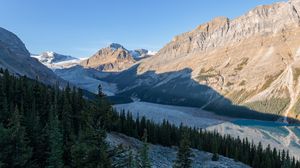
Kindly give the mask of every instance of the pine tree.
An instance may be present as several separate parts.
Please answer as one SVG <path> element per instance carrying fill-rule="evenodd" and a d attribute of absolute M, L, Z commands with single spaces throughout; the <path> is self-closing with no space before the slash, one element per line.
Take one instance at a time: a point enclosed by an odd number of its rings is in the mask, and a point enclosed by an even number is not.
<path fill-rule="evenodd" d="M 50 121 L 49 130 L 49 140 L 50 151 L 48 161 L 47 159 L 48 164 L 47 168 L 59 168 L 63 167 L 64 163 L 63 162 L 63 134 L 62 136 L 60 121 L 59 123 L 58 117 L 54 110 L 54 107 L 52 107 L 50 113 L 50 118 L 49 116 Z"/>
<path fill-rule="evenodd" d="M 261 162 L 258 154 L 255 153 L 254 156 L 254 158 L 252 162 L 252 166 L 255 167 L 259 167 L 260 166 L 260 162 Z"/>
<path fill-rule="evenodd" d="M 33 111 L 32 115 L 31 116 L 26 118 L 27 120 L 26 125 L 28 138 L 30 141 L 29 145 L 32 147 L 32 157 L 30 163 L 32 168 L 46 167 L 46 161 L 48 157 L 48 150 L 49 148 L 48 143 L 44 143 L 48 141 L 48 134 L 46 126 L 44 126 L 43 122 L 42 122 L 38 113 Z"/>
<path fill-rule="evenodd" d="M 101 107 L 97 104 L 92 108 L 86 109 L 81 119 L 82 121 L 82 128 L 81 135 L 72 147 L 71 152 L 73 163 L 78 167 L 95 168 L 93 167 L 107 168 L 111 168 L 111 161 L 107 153 L 108 149 L 108 145 L 105 141 L 106 135 L 105 127 L 104 129 L 103 126 L 101 115 L 100 115 L 96 106 Z"/>
<path fill-rule="evenodd" d="M 10 134 L 9 129 L 5 128 L 0 122 L 0 150 L 1 148 L 0 155 L 0 163 L 1 161 L 0 167 L 9 167 L 10 164 L 9 161 L 11 159 L 10 156 L 12 148 L 12 146 L 10 144 Z"/>
<path fill-rule="evenodd" d="M 104 131 L 100 129 L 96 129 L 92 128 L 93 129 L 87 129 L 83 130 L 84 134 L 79 139 L 72 147 L 71 150 L 72 161 L 76 167 L 94 168 L 95 167 L 106 168 L 110 168 L 111 166 L 111 161 L 108 156 L 107 149 L 107 145 L 104 140 L 105 138 L 105 131 Z"/>
<path fill-rule="evenodd" d="M 108 101 L 106 101 L 105 96 L 106 95 L 102 92 L 102 88 L 101 83 L 98 87 L 98 93 L 96 101 L 96 113 L 98 114 L 97 117 L 100 123 L 101 123 L 101 127 L 107 130 L 108 131 L 110 131 L 112 127 L 113 119 L 113 114 L 112 109 Z"/>
<path fill-rule="evenodd" d="M 72 112 L 72 108 L 70 100 L 70 89 L 68 85 L 64 92 L 63 99 L 62 111 L 61 116 L 62 127 L 64 152 L 63 156 L 64 164 L 70 166 L 71 166 L 72 163 L 71 158 L 71 148 L 73 143 L 73 137 L 72 122 L 71 118 L 72 118 L 71 114 Z"/>
<path fill-rule="evenodd" d="M 148 136 L 147 134 L 147 130 L 145 128 L 144 133 L 142 140 L 143 138 L 143 144 L 142 148 L 139 152 L 139 160 L 138 167 L 141 168 L 150 168 L 151 166 L 151 165 L 148 154 L 149 148 L 147 140 Z"/>
<path fill-rule="evenodd" d="M 212 148 L 213 156 L 212 157 L 212 161 L 218 161 L 219 159 L 218 150 L 219 146 L 216 138 L 213 139 Z"/>
<path fill-rule="evenodd" d="M 21 116 L 19 112 L 17 105 L 14 112 L 12 116 L 12 119 L 9 125 L 9 130 L 10 142 L 7 147 L 11 149 L 8 155 L 10 163 L 9 162 L 10 167 L 23 167 L 28 163 L 30 159 L 32 154 L 32 150 L 28 145 L 28 143 L 27 138 L 25 133 L 25 129 L 21 124 Z"/>
<path fill-rule="evenodd" d="M 177 168 L 190 168 L 192 165 L 192 159 L 191 159 L 193 156 L 192 152 L 190 148 L 190 142 L 188 138 L 189 135 L 186 133 L 184 133 L 181 142 L 180 140 L 180 145 L 178 150 L 177 155 L 174 166 L 172 167 Z"/>

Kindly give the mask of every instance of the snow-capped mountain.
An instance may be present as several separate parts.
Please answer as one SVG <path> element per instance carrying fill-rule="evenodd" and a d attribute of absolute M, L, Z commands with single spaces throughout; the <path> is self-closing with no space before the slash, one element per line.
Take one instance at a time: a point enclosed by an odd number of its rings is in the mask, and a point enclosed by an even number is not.
<path fill-rule="evenodd" d="M 36 58 L 42 63 L 49 64 L 58 63 L 64 61 L 77 60 L 79 59 L 71 56 L 59 54 L 52 51 L 47 51 L 45 52 L 44 52 L 38 55 L 32 55 L 32 57 Z"/>
<path fill-rule="evenodd" d="M 91 57 L 86 60 L 81 62 L 81 65 L 86 68 L 93 68 L 101 71 L 110 72 L 118 72 L 122 71 L 131 67 L 137 62 L 144 58 L 151 56 L 150 54 L 153 54 L 153 52 L 149 52 L 148 50 L 144 49 L 131 50 L 127 50 L 126 48 L 121 45 L 116 43 L 113 43 L 108 46 L 104 48 L 101 49 Z"/>
<path fill-rule="evenodd" d="M 81 58 L 81 59 L 67 55 L 64 55 L 56 53 L 52 51 L 47 51 L 38 55 L 32 54 L 31 57 L 38 59 L 40 62 L 46 66 L 51 69 L 57 69 L 68 68 L 77 65 L 83 60 L 86 58 Z"/>
<path fill-rule="evenodd" d="M 155 52 L 151 52 L 145 49 L 128 50 L 121 45 L 116 43 L 112 43 L 106 47 L 99 50 L 99 51 L 89 58 L 80 58 L 80 59 L 70 56 L 54 53 L 56 52 L 45 52 L 41 54 L 32 56 L 51 69 L 59 76 L 64 79 L 74 84 L 79 87 L 87 90 L 91 92 L 97 93 L 97 87 L 101 82 L 105 94 L 110 96 L 114 95 L 117 91 L 116 84 L 112 83 L 106 83 L 101 79 L 108 76 L 112 73 L 119 72 L 129 68 L 140 61 L 155 54 Z"/>

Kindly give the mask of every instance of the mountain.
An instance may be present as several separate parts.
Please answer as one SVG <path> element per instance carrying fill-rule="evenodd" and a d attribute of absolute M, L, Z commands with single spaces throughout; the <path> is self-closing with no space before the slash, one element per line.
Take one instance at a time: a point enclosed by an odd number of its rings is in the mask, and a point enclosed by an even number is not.
<path fill-rule="evenodd" d="M 52 63 L 58 63 L 64 61 L 74 60 L 78 60 L 79 59 L 71 56 L 70 56 L 58 54 L 54 52 L 50 51 L 46 51 L 48 52 L 44 52 L 39 55 L 34 55 L 33 57 L 37 58 L 40 62 L 45 63 L 51 64 Z"/>
<path fill-rule="evenodd" d="M 215 108 L 223 106 L 225 104 L 248 107 L 251 110 L 266 113 L 270 113 L 285 116 L 284 121 L 287 117 L 300 118 L 300 44 L 300 0 L 291 0 L 286 2 L 280 2 L 269 5 L 258 6 L 245 14 L 232 20 L 225 17 L 218 17 L 210 21 L 199 26 L 193 30 L 176 36 L 155 55 L 147 59 L 143 60 L 138 64 L 110 79 L 119 84 L 120 94 L 129 95 L 137 95 L 145 100 L 163 103 L 168 103 L 190 105 L 193 100 L 199 107 L 216 110 Z M 125 85 L 124 79 L 130 83 Z M 223 107 L 217 110 L 224 111 Z M 162 98 L 162 95 L 168 98 Z"/>
<path fill-rule="evenodd" d="M 94 93 L 97 93 L 99 84 L 101 84 L 104 93 L 108 96 L 113 96 L 118 91 L 116 84 L 112 82 L 109 83 L 102 80 L 104 78 L 111 75 L 127 69 L 142 60 L 152 56 L 156 52 L 151 52 L 145 49 L 128 50 L 121 45 L 116 43 L 111 43 L 108 47 L 100 49 L 99 51 L 89 58 L 82 60 L 73 60 L 60 62 L 53 64 L 45 64 L 49 67 L 53 69 L 56 74 L 65 80 L 79 87 Z"/>
<path fill-rule="evenodd" d="M 101 49 L 96 53 L 88 59 L 81 62 L 81 65 L 86 68 L 91 68 L 96 69 L 101 71 L 112 72 L 119 72 L 129 68 L 130 67 L 138 61 L 143 58 L 149 57 L 152 53 L 147 50 L 143 49 L 132 50 L 132 51 L 128 50 L 121 45 L 116 43 L 112 43 L 107 47 Z"/>
<path fill-rule="evenodd" d="M 56 74 L 42 64 L 36 59 L 30 57 L 30 54 L 26 48 L 24 44 L 16 35 L 9 31 L 2 28 L 0 28 L 0 67 L 8 70 L 16 75 L 25 75 L 30 78 L 35 79 L 37 78 L 47 84 L 56 84 L 58 81 L 62 84 L 66 82 L 62 80 L 62 79 L 55 75 Z"/>
<path fill-rule="evenodd" d="M 106 82 L 102 80 L 105 78 L 113 74 L 118 73 L 127 69 L 138 63 L 143 60 L 151 56 L 156 53 L 144 49 L 128 50 L 121 45 L 116 43 L 112 43 L 107 47 L 101 49 L 91 57 L 87 59 L 79 61 L 75 61 L 71 66 L 66 66 L 65 62 L 55 64 L 56 68 L 58 66 L 62 67 L 54 69 L 55 73 L 62 78 L 74 84 L 79 87 L 94 93 L 98 93 L 98 85 L 101 84 L 104 93 L 108 96 L 112 96 L 116 94 L 118 90 L 116 84 L 112 82 Z"/>
<path fill-rule="evenodd" d="M 48 52 L 44 52 L 38 55 L 36 55 L 32 54 L 31 57 L 38 59 L 40 62 L 46 66 L 51 69 L 57 69 L 68 68 L 76 65 L 79 64 L 82 59 L 79 59 L 71 56 L 59 54 L 52 51 L 46 51 Z"/>

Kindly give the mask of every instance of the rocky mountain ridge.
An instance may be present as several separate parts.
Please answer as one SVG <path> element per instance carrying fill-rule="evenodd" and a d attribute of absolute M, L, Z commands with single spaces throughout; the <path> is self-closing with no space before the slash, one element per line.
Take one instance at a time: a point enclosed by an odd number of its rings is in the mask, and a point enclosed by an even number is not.
<path fill-rule="evenodd" d="M 149 55 L 152 53 L 145 49 L 129 50 L 128 50 L 121 45 L 116 43 L 112 43 L 107 47 L 101 49 L 96 53 L 88 59 L 81 62 L 80 65 L 86 68 L 91 68 L 96 69 L 101 71 L 112 72 L 119 72 L 129 68 L 130 67 L 141 59 L 151 56 Z"/>
<path fill-rule="evenodd" d="M 127 94 L 137 94 L 137 89 L 142 87 L 151 88 L 147 91 L 155 90 L 160 93 L 167 93 L 171 88 L 179 85 L 184 82 L 187 91 L 191 88 L 197 85 L 206 86 L 210 88 L 196 93 L 190 89 L 192 93 L 186 92 L 186 95 L 190 94 L 191 96 L 198 93 L 198 97 L 205 96 L 203 108 L 226 99 L 237 105 L 246 106 L 256 111 L 281 115 L 287 117 L 300 118 L 300 112 L 298 106 L 300 106 L 300 40 L 300 0 L 291 0 L 286 2 L 280 2 L 269 5 L 264 5 L 256 7 L 245 14 L 235 19 L 231 20 L 225 17 L 218 17 L 207 23 L 202 24 L 195 29 L 177 36 L 155 55 L 146 60 L 142 60 L 138 66 L 131 68 L 131 74 L 136 70 L 136 76 L 141 76 L 134 79 L 130 87 L 121 87 L 122 91 Z M 169 88 L 160 88 L 162 84 L 169 85 Z M 130 70 L 125 72 L 123 76 L 130 75 Z M 150 98 L 157 103 L 158 98 Z M 119 83 L 118 79 L 114 79 L 114 82 Z M 172 76 L 167 76 L 164 74 L 172 74 Z M 153 72 L 152 76 L 147 72 Z M 186 77 L 190 78 L 188 83 Z M 122 79 L 122 74 L 118 77 Z M 146 82 L 151 80 L 151 84 Z"/>
<path fill-rule="evenodd" d="M 101 49 L 91 57 L 79 63 L 83 71 L 91 69 L 103 72 L 117 72 L 117 76 L 109 77 L 106 81 L 118 84 L 118 95 L 140 97 L 142 100 L 168 104 L 193 105 L 209 110 L 216 110 L 211 108 L 219 107 L 221 111 L 224 104 L 232 106 L 242 106 L 254 111 L 280 115 L 286 117 L 282 120 L 287 121 L 287 117 L 300 118 L 300 44 L 300 17 L 299 13 L 300 7 L 300 0 L 289 0 L 289 1 L 259 6 L 241 16 L 231 20 L 225 17 L 218 17 L 209 22 L 203 24 L 191 31 L 177 36 L 157 53 L 151 57 L 147 57 L 148 51 L 144 50 L 128 50 L 119 44 L 114 43 L 105 48 Z M 60 75 L 67 76 L 64 72 L 60 70 Z"/>
<path fill-rule="evenodd" d="M 30 78 L 39 80 L 47 84 L 53 84 L 59 83 L 63 85 L 67 83 L 57 76 L 52 71 L 42 64 L 36 59 L 30 57 L 30 54 L 26 48 L 24 44 L 16 35 L 9 31 L 2 28 L 0 28 L 0 67 L 8 70 L 12 73 L 16 75 L 21 75 L 21 76 L 25 75 Z"/>

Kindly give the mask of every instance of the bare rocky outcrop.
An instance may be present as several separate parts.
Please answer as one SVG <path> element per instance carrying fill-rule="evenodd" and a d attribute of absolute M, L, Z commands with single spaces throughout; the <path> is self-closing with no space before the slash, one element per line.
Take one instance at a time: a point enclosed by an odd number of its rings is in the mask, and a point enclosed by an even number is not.
<path fill-rule="evenodd" d="M 249 166 L 244 164 L 240 162 L 237 162 L 232 159 L 221 156 L 218 161 L 211 161 L 212 155 L 213 154 L 206 152 L 193 149 L 192 148 L 193 156 L 194 154 L 192 165 L 193 168 L 200 168 L 198 167 L 209 168 L 249 168 Z M 177 148 L 173 147 L 164 147 L 159 145 L 155 145 L 149 144 L 149 159 L 151 163 L 151 168 L 171 168 L 173 165 L 176 158 Z M 113 133 L 109 133 L 106 139 L 107 143 L 113 148 L 121 145 L 121 146 L 127 149 L 128 147 L 134 155 L 140 150 L 143 144 L 142 142 L 136 139 L 126 136 L 122 134 L 111 132 Z"/>
<path fill-rule="evenodd" d="M 81 65 L 86 68 L 91 68 L 107 72 L 118 72 L 127 69 L 137 62 L 141 57 L 145 57 L 146 54 L 147 56 L 148 51 L 144 49 L 130 51 L 126 49 L 121 45 L 116 43 L 111 43 L 108 47 L 100 49 L 100 50 L 91 57 L 88 59 L 81 62 Z"/>

